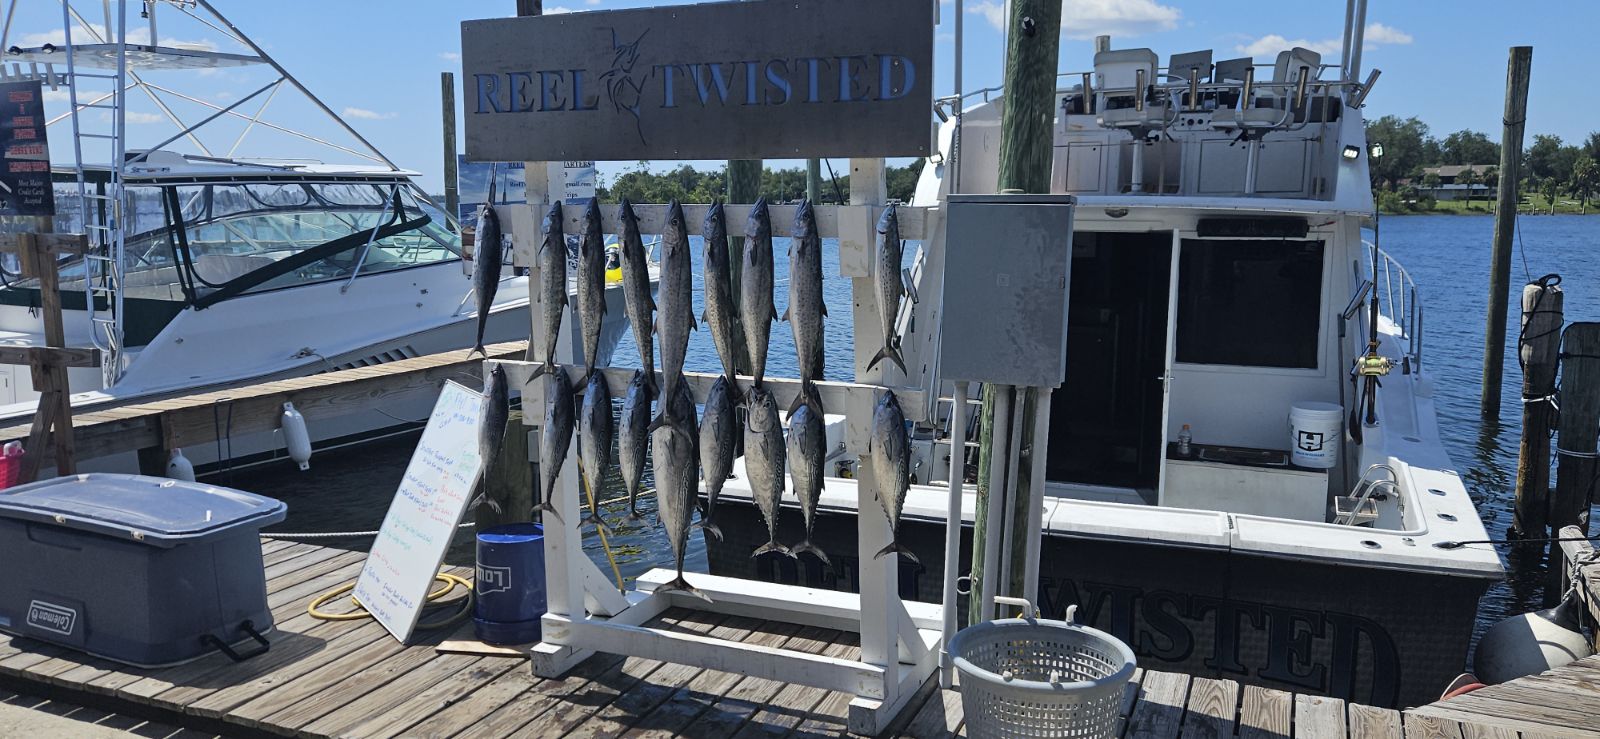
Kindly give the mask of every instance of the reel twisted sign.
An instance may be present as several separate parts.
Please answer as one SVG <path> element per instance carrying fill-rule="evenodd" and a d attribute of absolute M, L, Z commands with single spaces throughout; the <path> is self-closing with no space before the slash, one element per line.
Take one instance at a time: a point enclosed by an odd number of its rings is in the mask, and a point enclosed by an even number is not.
<path fill-rule="evenodd" d="M 763 0 L 468 21 L 462 23 L 467 158 L 476 161 L 510 161 L 925 156 L 932 149 L 932 48 L 935 5 L 931 0 Z"/>

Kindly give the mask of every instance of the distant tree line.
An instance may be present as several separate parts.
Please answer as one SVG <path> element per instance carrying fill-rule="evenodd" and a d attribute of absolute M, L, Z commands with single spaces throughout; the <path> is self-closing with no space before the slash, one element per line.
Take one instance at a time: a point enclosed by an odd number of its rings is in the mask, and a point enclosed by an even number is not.
<path fill-rule="evenodd" d="M 1456 131 L 1440 139 L 1431 135 L 1429 127 L 1416 117 L 1402 118 L 1391 114 L 1366 123 L 1367 141 L 1383 144 L 1383 156 L 1370 162 L 1370 175 L 1381 206 L 1386 211 L 1433 210 L 1432 198 L 1418 191 L 1439 187 L 1438 176 L 1423 170 L 1444 165 L 1493 165 L 1481 171 L 1464 171 L 1456 180 L 1457 184 L 1483 184 L 1495 189 L 1499 183 L 1500 145 L 1481 132 L 1469 130 Z M 1548 200 L 1552 213 L 1559 197 L 1574 197 L 1586 212 L 1587 203 L 1600 189 L 1600 131 L 1591 132 L 1581 144 L 1566 144 L 1559 135 L 1535 134 L 1523 154 L 1521 192 L 1542 194 Z"/>
<path fill-rule="evenodd" d="M 600 183 L 596 193 L 601 202 L 614 203 L 625 197 L 635 203 L 666 203 L 675 200 L 685 203 L 708 203 L 715 199 L 727 200 L 726 167 L 705 171 L 698 170 L 686 164 L 665 172 L 656 173 L 649 170 L 646 162 L 640 161 L 636 168 L 618 175 L 613 181 Z M 760 193 L 770 202 L 779 203 L 802 200 L 805 195 L 806 176 L 803 167 L 777 170 L 766 168 L 762 174 Z M 903 167 L 887 167 L 886 184 L 888 198 L 909 202 L 912 197 L 925 160 L 920 159 Z M 837 203 L 848 200 L 850 189 L 848 172 L 832 178 L 824 166 L 820 196 L 822 203 Z"/>

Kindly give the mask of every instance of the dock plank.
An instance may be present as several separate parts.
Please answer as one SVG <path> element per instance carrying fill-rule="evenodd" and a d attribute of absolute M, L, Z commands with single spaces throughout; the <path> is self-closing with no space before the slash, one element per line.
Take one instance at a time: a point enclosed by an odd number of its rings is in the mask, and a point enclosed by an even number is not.
<path fill-rule="evenodd" d="M 676 692 L 704 670 L 694 666 L 666 663 L 651 672 L 648 677 L 578 726 L 568 735 L 576 739 L 590 739 L 619 736 L 635 722 L 669 699 Z M 707 613 L 692 612 L 663 621 L 674 630 L 700 634 L 709 634 L 726 621 L 726 617 Z"/>
<path fill-rule="evenodd" d="M 1178 736 L 1182 722 L 1187 694 L 1191 680 L 1190 676 L 1174 673 L 1147 671 L 1142 677 L 1137 700 L 1128 719 L 1127 736 L 1154 739 Z"/>
<path fill-rule="evenodd" d="M 331 629 L 324 632 L 310 632 L 321 643 L 309 646 L 310 652 L 266 661 L 241 674 L 229 684 L 201 694 L 187 695 L 179 687 L 157 697 L 185 706 L 186 712 L 203 717 L 222 718 L 234 708 L 295 680 L 322 666 L 365 648 L 380 639 L 390 638 L 381 628 L 345 628 L 337 630 Z M 276 654 L 274 650 L 260 659 Z"/>
<path fill-rule="evenodd" d="M 465 737 L 505 737 L 525 727 L 562 702 L 570 695 L 581 694 L 592 682 L 621 665 L 623 658 L 602 653 L 585 660 L 562 677 L 541 680 L 505 704 L 483 716 L 455 735 Z M 429 734 L 437 737 L 444 734 Z"/>
<path fill-rule="evenodd" d="M 1600 704 L 1572 704 L 1573 696 L 1554 691 L 1524 690 L 1518 686 L 1508 683 L 1494 687 L 1501 688 L 1493 696 L 1484 694 L 1487 689 L 1477 691 L 1442 702 L 1433 706 L 1466 711 L 1489 718 L 1507 719 L 1533 724 L 1541 724 L 1559 728 L 1600 725 Z"/>
<path fill-rule="evenodd" d="M 1243 686 L 1238 736 L 1242 739 L 1270 739 L 1290 736 L 1292 722 L 1293 696 L 1288 692 L 1251 685 Z"/>
<path fill-rule="evenodd" d="M 227 719 L 253 729 L 268 725 L 297 728 L 327 713 L 431 657 L 431 650 L 408 650 L 391 638 L 379 638 L 329 664 L 324 664 L 266 693 L 232 708 Z"/>
<path fill-rule="evenodd" d="M 741 728 L 744 722 L 762 706 L 773 699 L 784 683 L 759 677 L 743 676 L 733 686 L 696 718 L 693 725 L 695 734 L 702 739 L 712 739 L 731 736 Z M 764 622 L 757 630 L 784 633 L 784 638 L 775 645 L 781 648 L 788 648 L 791 642 L 798 643 L 811 638 L 822 630 L 811 627 L 798 627 L 791 624 Z"/>
<path fill-rule="evenodd" d="M 1316 696 L 1296 695 L 1294 705 L 1295 736 L 1307 739 L 1344 739 L 1347 735 L 1347 726 L 1345 702 L 1340 699 Z"/>
<path fill-rule="evenodd" d="M 631 737 L 648 737 L 655 739 L 673 736 L 685 730 L 696 718 L 719 700 L 743 678 L 740 674 L 706 669 L 673 694 L 652 712 L 638 719 L 625 735 Z M 712 632 L 719 637 L 764 646 L 779 646 L 789 634 L 762 629 L 762 620 L 743 617 L 732 617 Z"/>
<path fill-rule="evenodd" d="M 949 689 L 938 689 L 924 703 L 899 736 L 903 739 L 948 739 L 957 735 L 963 720 L 963 709 L 960 692 Z M 826 734 L 830 736 L 842 736 L 844 732 L 842 726 L 840 732 Z M 845 696 L 845 706 L 849 703 L 848 696 Z M 805 729 L 807 725 L 803 724 L 801 729 Z"/>
<path fill-rule="evenodd" d="M 1502 727 L 1485 725 L 1483 724 L 1462 722 L 1461 727 L 1463 739 L 1519 739 L 1519 732 Z M 1600 731 L 1599 726 L 1596 731 Z"/>
<path fill-rule="evenodd" d="M 526 663 L 516 665 L 493 680 L 428 716 L 421 722 L 406 728 L 404 736 L 424 738 L 449 737 L 457 734 L 481 718 L 503 707 L 541 681 L 538 677 L 534 676 Z M 378 732 L 376 736 L 392 736 L 384 732 Z"/>
<path fill-rule="evenodd" d="M 1408 713 L 1403 716 L 1406 739 L 1462 739 L 1460 724 L 1454 720 L 1430 716 L 1424 716 Z"/>
<path fill-rule="evenodd" d="M 421 708 L 421 714 L 404 722 L 409 725 L 437 710 L 440 701 L 450 695 L 486 683 L 508 668 L 509 660 L 461 654 L 439 654 L 429 661 L 364 694 L 303 727 L 303 732 L 317 736 L 367 735 L 349 730 L 375 719 L 381 720 L 391 717 L 405 720 L 410 712 Z M 486 667 L 481 663 L 490 659 L 491 665 Z"/>
<path fill-rule="evenodd" d="M 779 737 L 787 735 L 830 691 L 813 687 L 792 683 L 783 687 L 773 699 L 754 714 L 735 735 L 735 739 L 753 739 L 757 737 Z M 837 631 L 825 633 L 819 633 L 816 638 L 790 643 L 789 648 L 810 653 L 842 658 L 847 657 L 854 649 L 843 640 L 843 634 Z"/>
<path fill-rule="evenodd" d="M 1200 739 L 1218 739 L 1234 736 L 1239 702 L 1239 684 L 1233 681 L 1196 677 L 1191 682 L 1184 716 L 1182 720 L 1182 732 L 1184 737 L 1196 737 Z"/>
<path fill-rule="evenodd" d="M 1396 710 L 1351 703 L 1347 705 L 1349 735 L 1351 739 L 1400 739 L 1404 736 L 1401 714 Z"/>

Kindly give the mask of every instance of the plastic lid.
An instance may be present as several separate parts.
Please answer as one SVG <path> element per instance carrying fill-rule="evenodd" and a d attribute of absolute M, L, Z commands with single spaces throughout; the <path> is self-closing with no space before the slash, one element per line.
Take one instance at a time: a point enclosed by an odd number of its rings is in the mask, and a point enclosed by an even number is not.
<path fill-rule="evenodd" d="M 45 522 L 166 547 L 197 541 L 244 525 L 260 528 L 283 520 L 287 506 L 275 499 L 235 490 L 198 483 L 133 475 L 96 473 L 47 480 L 0 491 L 0 517 Z"/>
<path fill-rule="evenodd" d="M 522 522 L 496 526 L 477 533 L 477 541 L 493 544 L 513 544 L 540 540 L 543 536 L 543 530 L 541 525 L 529 522 Z"/>

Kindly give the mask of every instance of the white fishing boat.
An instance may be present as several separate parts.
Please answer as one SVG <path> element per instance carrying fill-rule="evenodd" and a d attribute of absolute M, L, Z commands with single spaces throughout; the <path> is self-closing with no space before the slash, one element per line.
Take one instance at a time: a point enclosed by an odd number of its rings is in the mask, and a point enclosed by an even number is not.
<path fill-rule="evenodd" d="M 1079 620 L 1112 632 L 1138 651 L 1141 665 L 1395 707 L 1430 702 L 1464 669 L 1479 597 L 1504 575 L 1500 561 L 1487 539 L 1471 498 L 1440 440 L 1433 385 L 1423 353 L 1423 312 L 1418 288 L 1380 246 L 1368 165 L 1383 143 L 1365 140 L 1363 103 L 1378 74 L 1361 75 L 1364 0 L 1349 8 L 1342 59 L 1329 63 L 1308 48 L 1284 49 L 1273 63 L 1214 59 L 1211 51 L 1172 55 L 1165 65 L 1151 48 L 1107 50 L 1095 54 L 1092 71 L 1060 77 L 1051 191 L 1075 196 L 1065 375 L 1038 419 L 1043 448 L 1021 463 L 1046 480 L 1039 599 L 1050 618 L 1076 603 Z M 909 385 L 938 390 L 943 400 L 913 433 L 917 457 L 899 537 L 922 562 L 900 561 L 901 595 L 923 601 L 941 601 L 952 385 L 936 376 L 940 316 L 985 309 L 980 305 L 938 305 L 940 290 L 929 284 L 899 315 Z M 836 443 L 814 540 L 832 560 L 749 555 L 767 538 L 739 463 L 715 514 L 726 540 L 707 539 L 711 573 L 849 590 L 857 588 L 854 451 Z M 1003 97 L 993 90 L 946 100 L 934 155 L 922 174 L 913 205 L 942 208 L 954 194 L 995 192 Z M 913 281 L 942 275 L 944 228 L 914 258 Z M 971 443 L 954 464 L 973 483 L 977 457 Z M 779 539 L 800 541 L 799 515 L 786 514 Z M 972 522 L 975 489 L 969 484 L 962 518 Z"/>
<path fill-rule="evenodd" d="M 89 234 L 90 254 L 61 263 L 67 345 L 99 348 L 102 366 L 70 370 L 73 406 L 81 409 L 373 364 L 474 346 L 481 312 L 457 221 L 413 182 L 418 173 L 398 167 L 208 2 L 118 2 L 37 4 L 53 14 L 57 36 L 33 47 L 13 44 L 24 23 L 44 18 L 8 7 L 0 58 L 14 77 L 43 79 L 49 134 L 55 145 L 56 231 Z M 43 344 L 37 281 L 21 278 L 13 261 L 0 272 L 0 344 L 23 347 Z M 430 402 L 389 406 L 313 424 L 309 430 L 318 447 L 381 435 L 426 419 Z M 528 332 L 526 277 L 515 275 L 508 252 L 483 337 L 484 344 L 526 339 Z M 246 462 L 281 450 L 283 439 L 260 434 L 185 452 L 195 463 Z M 0 367 L 0 419 L 24 419 L 33 412 L 37 397 L 26 365 Z M 178 84 L 213 79 L 216 72 L 260 75 L 261 86 L 225 96 L 207 95 Z M 275 122 L 273 114 L 292 98 L 301 105 L 289 115 L 318 116 L 325 123 L 310 133 Z M 619 290 L 611 290 L 614 306 L 601 344 L 609 351 L 625 328 Z M 155 138 L 134 138 L 129 116 L 170 124 Z M 128 468 L 133 458 L 86 460 L 79 469 Z M 358 161 L 342 166 L 304 158 L 305 150 Z M 282 154 L 246 157 L 237 153 L 281 146 Z M 251 148 L 246 135 L 272 134 L 271 142 Z M 205 39 L 181 46 L 168 36 Z"/>

